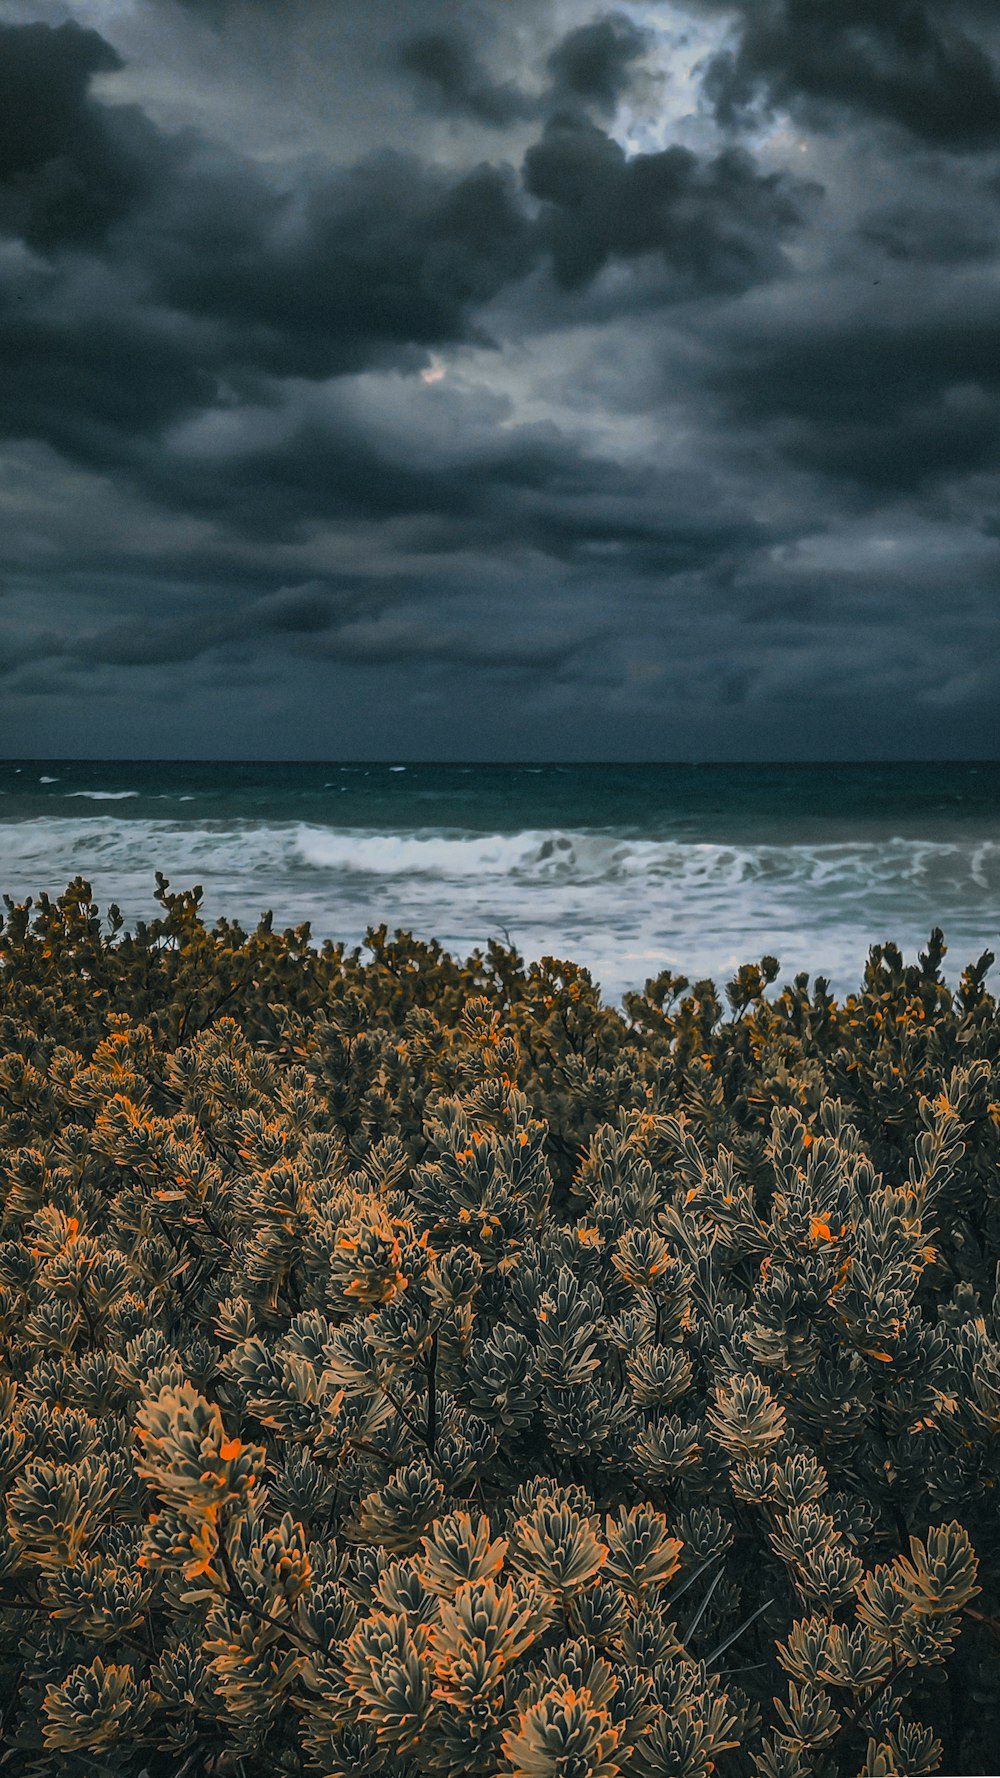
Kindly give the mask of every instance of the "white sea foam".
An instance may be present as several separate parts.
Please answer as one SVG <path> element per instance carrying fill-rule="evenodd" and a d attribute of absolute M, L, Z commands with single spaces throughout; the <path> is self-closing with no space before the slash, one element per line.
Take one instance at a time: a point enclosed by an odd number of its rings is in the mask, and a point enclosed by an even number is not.
<path fill-rule="evenodd" d="M 458 955 L 507 936 L 523 954 L 567 956 L 590 967 L 610 1000 L 665 967 L 722 979 L 741 961 L 770 952 L 781 958 L 783 980 L 802 968 L 826 974 L 840 993 L 858 984 L 869 944 L 891 937 L 911 952 L 925 941 L 932 925 L 944 925 L 956 971 L 987 945 L 1000 949 L 1000 841 L 894 838 L 883 842 L 739 845 L 651 838 L 613 831 L 527 829 L 513 833 L 421 829 L 399 834 L 298 823 L 152 821 L 96 812 L 88 817 L 38 818 L 2 824 L 4 889 L 19 898 L 43 889 L 55 894 L 76 874 L 88 878 L 100 903 L 118 902 L 129 921 L 153 915 L 154 870 L 161 869 L 176 888 L 203 883 L 208 918 L 224 913 L 252 924 L 268 908 L 282 925 L 310 920 L 315 935 L 358 943 L 370 922 L 435 937 Z"/>
<path fill-rule="evenodd" d="M 76 798 L 102 802 L 121 801 L 137 798 L 140 793 L 134 790 L 108 791 L 100 790 L 80 790 L 64 794 L 67 801 Z M 58 780 L 48 780 L 53 782 Z"/>

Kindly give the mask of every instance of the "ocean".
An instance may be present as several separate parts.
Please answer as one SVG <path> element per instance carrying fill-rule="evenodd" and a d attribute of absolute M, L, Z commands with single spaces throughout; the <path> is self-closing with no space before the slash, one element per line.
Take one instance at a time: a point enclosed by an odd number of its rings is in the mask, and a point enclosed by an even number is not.
<path fill-rule="evenodd" d="M 548 954 L 585 964 L 611 1003 L 664 968 L 724 983 L 740 963 L 770 953 L 781 960 L 780 984 L 801 971 L 824 975 L 839 995 L 859 986 L 869 945 L 892 938 L 910 958 L 939 924 L 950 947 L 944 970 L 951 980 L 987 947 L 1000 951 L 1000 763 L 775 765 L 524 765 L 15 761 L 0 764 L 0 891 L 18 900 L 84 875 L 102 906 L 116 900 L 128 921 L 156 916 L 154 872 L 161 869 L 176 889 L 202 883 L 208 920 L 223 914 L 252 925 L 268 909 L 279 928 L 309 920 L 315 938 L 360 943 L 369 924 L 409 930 L 465 957 L 492 938 L 512 943 L 529 959 Z"/>

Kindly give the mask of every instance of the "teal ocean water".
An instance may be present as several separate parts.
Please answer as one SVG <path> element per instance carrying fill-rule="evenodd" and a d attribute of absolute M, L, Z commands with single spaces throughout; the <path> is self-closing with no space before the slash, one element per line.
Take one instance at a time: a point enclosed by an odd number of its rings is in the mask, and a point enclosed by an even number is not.
<path fill-rule="evenodd" d="M 841 994 L 859 984 L 869 944 L 891 937 L 912 956 L 936 924 L 946 933 L 950 977 L 988 946 L 1000 952 L 1000 763 L 759 766 L 326 764 L 14 761 L 0 763 L 0 890 L 18 899 L 86 875 L 101 903 L 117 901 L 129 921 L 154 914 L 154 871 L 161 869 L 176 888 L 202 883 L 208 918 L 223 914 L 253 923 L 269 908 L 280 927 L 309 920 L 315 937 L 359 943 L 368 924 L 408 929 L 464 956 L 494 937 L 514 943 L 523 954 L 567 956 L 590 968 L 609 1001 L 664 968 L 726 980 L 740 962 L 771 952 L 782 961 L 781 981 L 802 970 L 824 975 Z"/>

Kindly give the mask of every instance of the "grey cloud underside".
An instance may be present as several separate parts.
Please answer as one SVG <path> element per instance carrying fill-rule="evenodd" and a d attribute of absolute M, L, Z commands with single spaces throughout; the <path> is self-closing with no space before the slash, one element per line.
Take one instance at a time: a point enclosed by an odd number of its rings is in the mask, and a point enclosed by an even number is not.
<path fill-rule="evenodd" d="M 901 321 L 872 302 L 865 313 L 809 321 L 776 340 L 736 344 L 717 383 L 727 410 L 736 420 L 771 436 L 782 455 L 796 464 L 853 482 L 874 503 L 892 493 L 919 493 L 972 472 L 994 473 L 1000 463 L 1000 316 L 985 281 L 960 303 L 945 305 L 940 313 L 911 314 Z"/>
<path fill-rule="evenodd" d="M 539 108 L 536 100 L 511 82 L 495 80 L 482 65 L 463 31 L 423 31 L 407 41 L 399 51 L 399 66 L 422 82 L 422 96 L 445 112 L 468 116 L 477 122 L 500 129 L 518 119 L 536 117 Z"/>
<path fill-rule="evenodd" d="M 441 673 L 453 689 L 457 753 L 494 696 L 497 734 L 524 714 L 502 689 L 521 684 L 546 748 L 555 747 L 540 701 L 547 686 L 572 753 L 603 719 L 624 751 L 672 749 L 671 706 L 759 749 L 798 750 L 789 709 L 813 708 L 837 746 L 852 726 L 842 712 L 883 667 L 905 752 L 927 729 L 919 709 L 953 707 L 965 685 L 969 736 L 981 734 L 997 684 L 992 608 L 999 565 L 996 483 L 1000 459 L 1000 333 L 996 305 L 1000 92 L 993 12 L 968 0 L 778 0 L 671 11 L 673 41 L 701 42 L 686 89 L 647 7 L 592 14 L 520 0 L 504 11 L 437 0 L 394 8 L 391 31 L 367 31 L 360 5 L 264 8 L 250 0 L 156 0 L 129 39 L 69 20 L 0 25 L 0 431 L 15 487 L 4 544 L 0 671 L 15 709 L 71 706 L 92 685 L 145 699 L 181 686 L 190 706 L 220 675 L 281 686 L 294 724 L 323 672 L 345 685 L 369 666 L 375 700 L 413 696 L 413 736 Z M 219 91 L 174 90 L 161 70 L 211 39 L 219 66 L 284 29 L 289 47 L 257 154 Z M 342 37 L 339 88 L 395 94 L 392 119 L 370 118 L 346 147 L 332 110 L 328 152 L 315 113 L 298 147 L 290 79 L 310 32 L 324 55 Z"/>

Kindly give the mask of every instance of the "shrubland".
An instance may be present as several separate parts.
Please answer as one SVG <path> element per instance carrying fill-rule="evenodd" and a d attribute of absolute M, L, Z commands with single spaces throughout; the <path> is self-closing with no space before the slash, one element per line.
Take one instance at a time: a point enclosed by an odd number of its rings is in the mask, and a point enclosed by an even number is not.
<path fill-rule="evenodd" d="M 1000 1295 L 1000 1029 L 985 956 L 947 987 L 940 932 L 912 965 L 889 943 L 872 949 L 861 988 L 841 1001 L 803 975 L 779 990 L 774 959 L 744 966 L 725 992 L 664 973 L 610 1009 L 583 968 L 493 945 L 462 963 L 433 944 L 377 928 L 356 951 L 293 931 L 203 921 L 199 890 L 174 893 L 160 877 L 158 917 L 127 932 L 115 908 L 103 920 L 83 879 L 58 898 L 7 906 L 0 946 L 0 1765 L 25 1778 L 272 1778 L 708 1778 L 870 1778 L 995 1770 L 1000 1740 Z"/>

